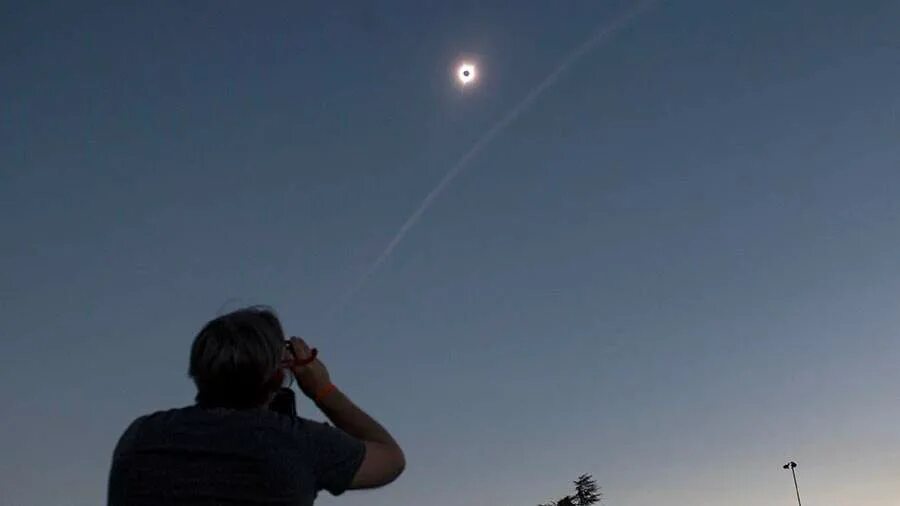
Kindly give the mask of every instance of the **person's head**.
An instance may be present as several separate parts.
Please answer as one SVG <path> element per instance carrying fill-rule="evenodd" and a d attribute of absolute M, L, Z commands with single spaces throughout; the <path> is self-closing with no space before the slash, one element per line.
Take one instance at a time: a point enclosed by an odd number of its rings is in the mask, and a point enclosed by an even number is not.
<path fill-rule="evenodd" d="M 283 357 L 285 337 L 280 323 L 274 312 L 269 308 L 256 306 L 235 311 L 209 321 L 196 336 L 191 349 L 189 375 L 198 387 L 196 399 L 199 405 L 242 409 L 264 406 L 281 384 L 281 361 Z"/>

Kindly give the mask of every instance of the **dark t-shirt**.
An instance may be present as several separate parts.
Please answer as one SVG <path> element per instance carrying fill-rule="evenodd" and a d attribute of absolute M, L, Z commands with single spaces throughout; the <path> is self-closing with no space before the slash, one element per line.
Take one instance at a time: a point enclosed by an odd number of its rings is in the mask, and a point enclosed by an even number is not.
<path fill-rule="evenodd" d="M 108 506 L 175 505 L 224 505 L 311 506 L 319 490 L 326 490 L 335 495 L 344 493 L 364 458 L 365 445 L 343 432 L 325 424 L 279 414 L 262 408 L 249 410 L 208 409 L 192 406 L 152 414 L 139 418 L 125 431 L 114 452 L 108 492 Z"/>

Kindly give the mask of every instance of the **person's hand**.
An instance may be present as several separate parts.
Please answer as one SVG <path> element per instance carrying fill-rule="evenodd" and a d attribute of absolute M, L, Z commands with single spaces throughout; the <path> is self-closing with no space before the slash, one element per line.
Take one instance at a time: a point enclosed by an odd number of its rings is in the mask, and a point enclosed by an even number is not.
<path fill-rule="evenodd" d="M 293 336 L 290 340 L 290 345 L 296 360 L 291 365 L 291 369 L 294 374 L 299 386 L 301 390 L 308 398 L 313 399 L 331 385 L 330 375 L 324 364 L 317 358 L 304 365 L 301 365 L 313 355 L 312 351 L 303 339 Z"/>

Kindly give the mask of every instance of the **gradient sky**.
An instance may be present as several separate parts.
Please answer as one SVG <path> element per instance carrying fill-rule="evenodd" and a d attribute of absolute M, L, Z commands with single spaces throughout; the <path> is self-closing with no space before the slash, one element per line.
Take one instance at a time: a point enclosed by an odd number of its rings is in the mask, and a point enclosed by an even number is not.
<path fill-rule="evenodd" d="M 791 478 L 780 464 L 795 459 L 805 504 L 819 506 L 900 505 L 900 311 L 900 3 L 890 0 L 664 1 L 579 61 L 474 160 L 345 309 L 331 320 L 325 316 L 362 274 L 421 200 L 461 155 L 595 29 L 628 8 L 629 1 L 409 2 L 370 3 L 202 2 L 4 2 L 0 10 L 0 356 L 0 504 L 86 506 L 104 503 L 111 450 L 126 425 L 139 414 L 191 403 L 194 388 L 186 376 L 189 343 L 201 325 L 221 311 L 252 303 L 272 304 L 291 331 L 317 344 L 337 384 L 393 431 L 408 453 L 409 469 L 401 480 L 385 490 L 321 499 L 323 505 L 532 505 L 564 494 L 578 473 L 594 473 L 612 506 L 787 505 L 794 499 Z M 463 94 L 453 86 L 449 67 L 462 55 L 475 55 L 483 65 L 480 86 Z M 305 401 L 300 413 L 320 417 Z"/>

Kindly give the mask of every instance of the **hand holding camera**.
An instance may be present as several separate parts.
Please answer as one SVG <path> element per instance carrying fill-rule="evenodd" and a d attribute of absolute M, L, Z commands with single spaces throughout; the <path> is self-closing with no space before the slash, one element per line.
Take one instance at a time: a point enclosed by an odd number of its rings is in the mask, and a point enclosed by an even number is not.
<path fill-rule="evenodd" d="M 303 339 L 293 336 L 286 344 L 286 359 L 295 377 L 302 392 L 309 398 L 318 402 L 330 393 L 334 388 L 328 371 L 324 364 L 318 359 L 318 352 L 316 348 L 311 349 Z"/>

